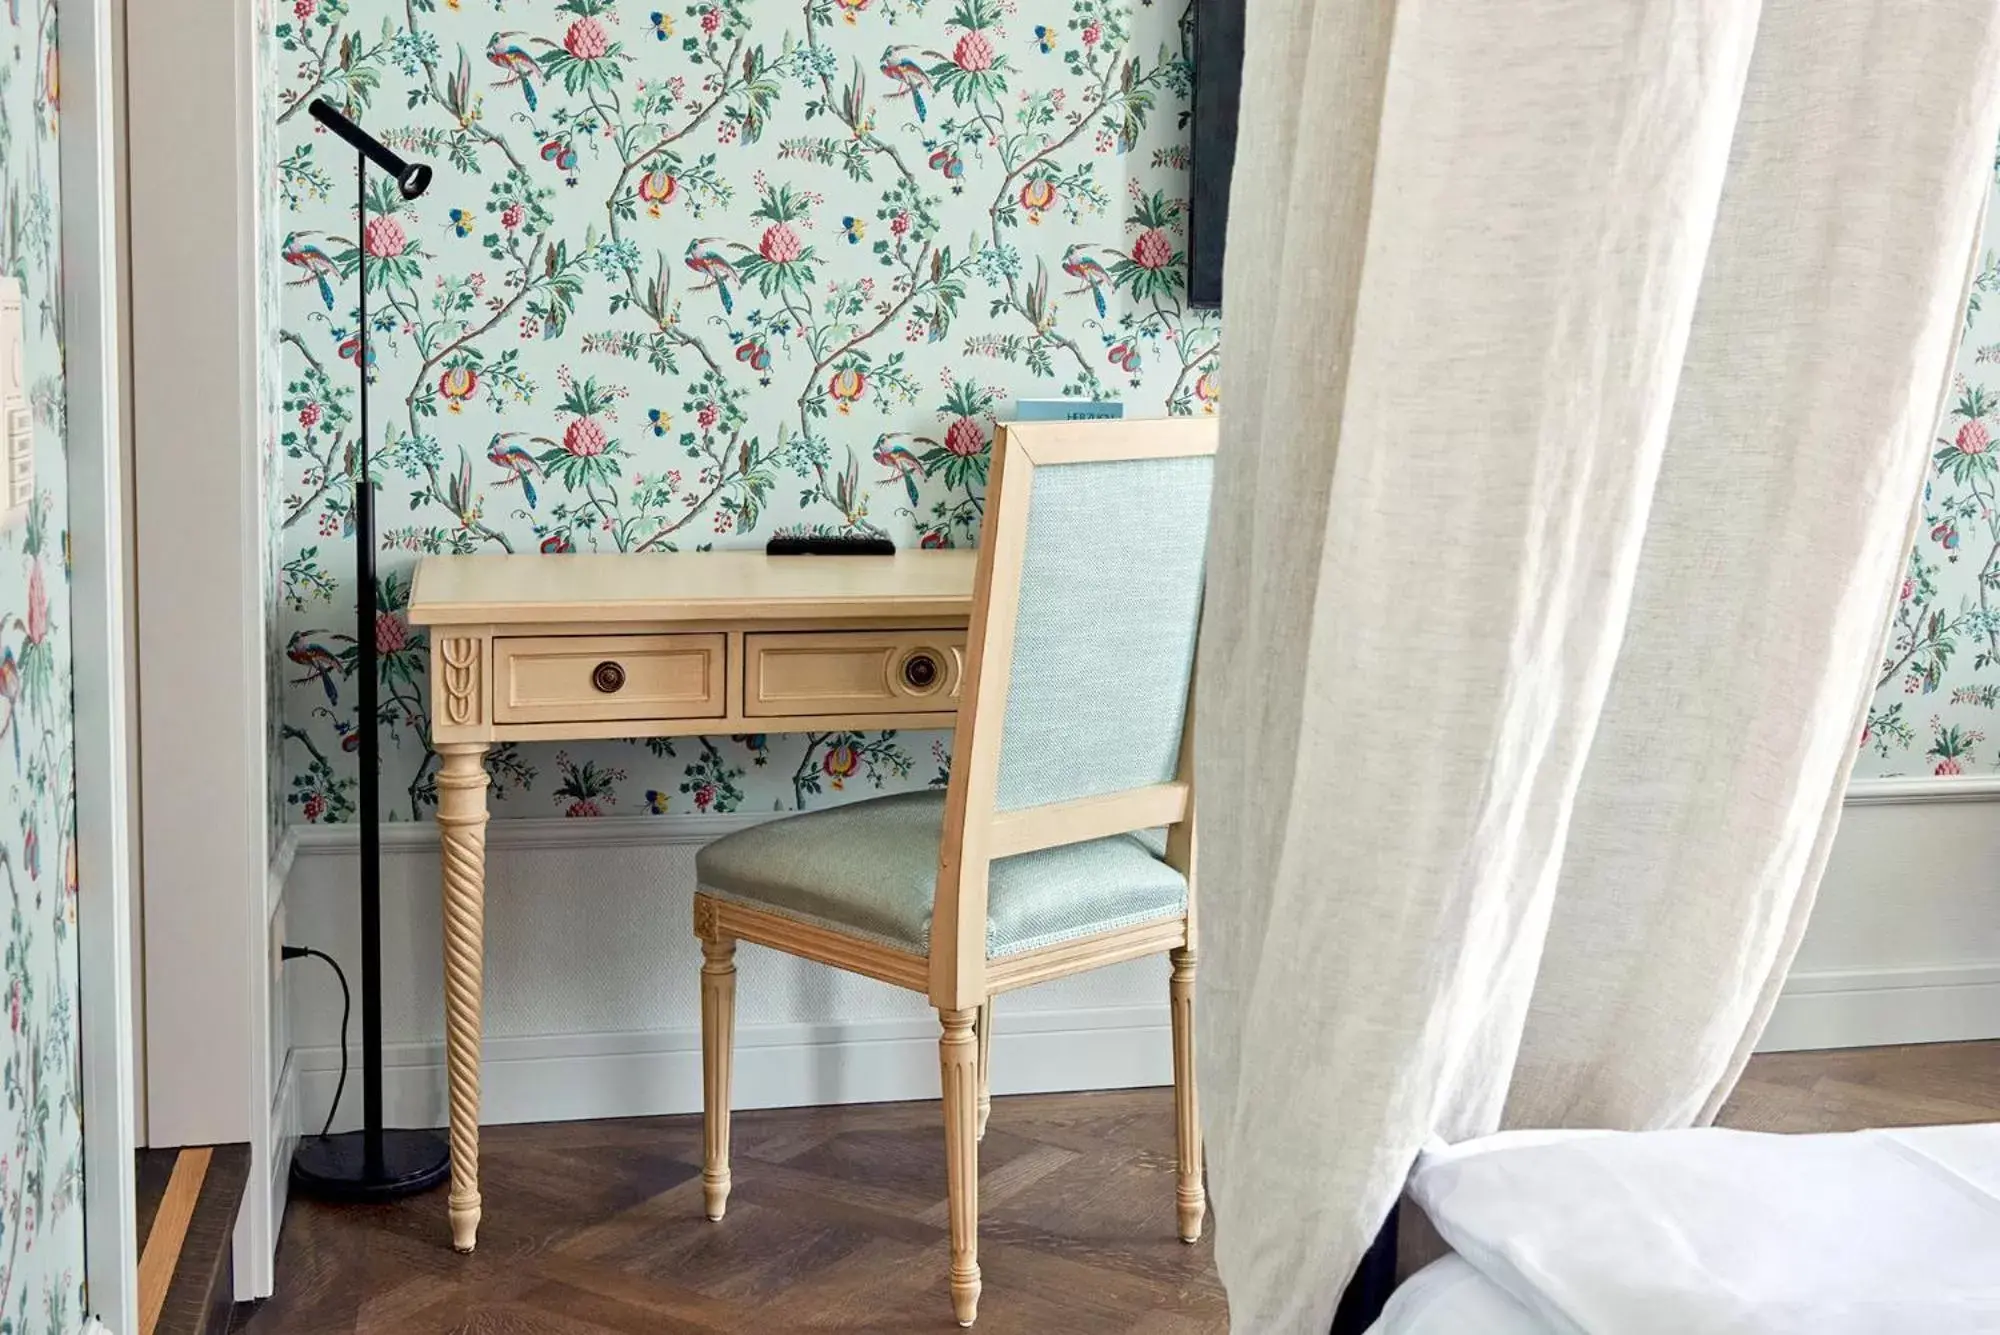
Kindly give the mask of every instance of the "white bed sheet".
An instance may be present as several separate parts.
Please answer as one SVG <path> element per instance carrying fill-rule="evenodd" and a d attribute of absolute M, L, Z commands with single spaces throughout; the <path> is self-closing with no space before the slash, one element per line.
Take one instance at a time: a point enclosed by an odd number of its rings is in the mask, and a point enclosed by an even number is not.
<path fill-rule="evenodd" d="M 1634 1133 L 1509 1133 L 1425 1153 L 1411 1180 L 1411 1195 L 1481 1283 L 1506 1294 L 1542 1323 L 1521 1329 L 1568 1335 L 2000 1335 L 2000 1123 L 1802 1136 L 1773 1136 L 1715 1129 Z M 1434 1283 L 1462 1302 L 1488 1301 L 1453 1268 Z M 1459 1327 L 1467 1335 L 1483 1329 L 1468 1318 Z"/>
<path fill-rule="evenodd" d="M 1449 1255 L 1418 1271 L 1398 1287 L 1369 1335 L 1551 1335 L 1555 1330 L 1457 1255 Z"/>

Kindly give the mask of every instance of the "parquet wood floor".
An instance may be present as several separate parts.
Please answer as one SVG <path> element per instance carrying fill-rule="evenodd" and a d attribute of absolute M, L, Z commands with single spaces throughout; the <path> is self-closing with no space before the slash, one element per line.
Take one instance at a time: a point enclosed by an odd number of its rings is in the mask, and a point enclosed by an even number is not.
<path fill-rule="evenodd" d="M 942 1125 L 935 1102 L 738 1113 L 735 1121 L 734 1184 L 727 1221 L 713 1226 L 701 1218 L 699 1118 L 686 1117 L 487 1128 L 482 1139 L 486 1209 L 477 1255 L 462 1259 L 448 1249 L 441 1194 L 374 1208 L 292 1203 L 281 1240 L 277 1294 L 238 1326 L 249 1335 L 599 1335 L 814 1331 L 949 1332 Z M 1174 1240 L 1173 1108 L 1169 1089 L 997 1099 L 982 1153 L 982 1263 L 985 1287 L 977 1329 L 986 1335 L 1221 1334 L 1227 1322 L 1209 1238 L 1190 1248 Z M 1722 1117 L 1727 1125 L 1786 1132 L 2000 1118 L 2000 1042 L 1758 1057 Z"/>

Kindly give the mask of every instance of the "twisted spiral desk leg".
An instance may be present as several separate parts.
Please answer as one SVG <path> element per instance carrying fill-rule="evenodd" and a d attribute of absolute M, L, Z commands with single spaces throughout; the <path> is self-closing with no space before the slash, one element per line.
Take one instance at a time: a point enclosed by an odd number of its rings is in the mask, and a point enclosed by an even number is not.
<path fill-rule="evenodd" d="M 441 757 L 437 822 L 440 830 L 443 874 L 444 963 L 452 1173 L 448 1209 L 454 1248 L 464 1254 L 474 1250 L 482 1203 L 479 1187 L 479 1127 L 483 968 L 483 915 L 487 777 L 483 764 L 485 744 L 449 743 L 435 747 Z"/>

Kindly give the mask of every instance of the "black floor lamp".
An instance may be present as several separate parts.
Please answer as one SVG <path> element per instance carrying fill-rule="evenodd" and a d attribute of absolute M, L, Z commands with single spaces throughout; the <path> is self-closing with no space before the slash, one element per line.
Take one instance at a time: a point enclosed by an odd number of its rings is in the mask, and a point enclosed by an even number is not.
<path fill-rule="evenodd" d="M 329 1200 L 379 1200 L 422 1192 L 443 1180 L 450 1170 L 445 1139 L 429 1130 L 387 1130 L 383 1125 L 379 785 L 377 605 L 376 555 L 368 407 L 368 328 L 366 284 L 367 166 L 370 160 L 392 176 L 405 199 L 416 199 L 433 178 L 430 166 L 406 161 L 321 98 L 307 107 L 312 116 L 357 150 L 357 274 L 359 305 L 356 360 L 359 376 L 357 475 L 353 510 L 358 591 L 357 609 L 359 773 L 361 939 L 363 1128 L 356 1132 L 301 1138 L 292 1163 L 292 1181 L 303 1193 Z"/>

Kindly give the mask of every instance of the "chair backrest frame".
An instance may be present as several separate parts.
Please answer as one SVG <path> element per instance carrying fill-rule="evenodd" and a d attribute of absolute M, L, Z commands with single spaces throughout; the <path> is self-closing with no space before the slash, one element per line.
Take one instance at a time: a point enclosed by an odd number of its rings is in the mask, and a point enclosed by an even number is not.
<path fill-rule="evenodd" d="M 967 646 L 967 658 L 942 835 L 930 940 L 930 1000 L 941 1009 L 963 1009 L 985 1003 L 988 868 L 998 858 L 1119 834 L 1168 827 L 1165 860 L 1189 881 L 1189 944 L 1193 933 L 1194 798 L 1192 680 L 1184 714 L 1176 776 L 1171 781 L 1081 799 L 1003 811 L 997 808 L 1002 749 L 1035 471 L 1078 464 L 1212 456 L 1218 443 L 1215 419 L 1180 419 L 1003 424 L 996 431 Z"/>

